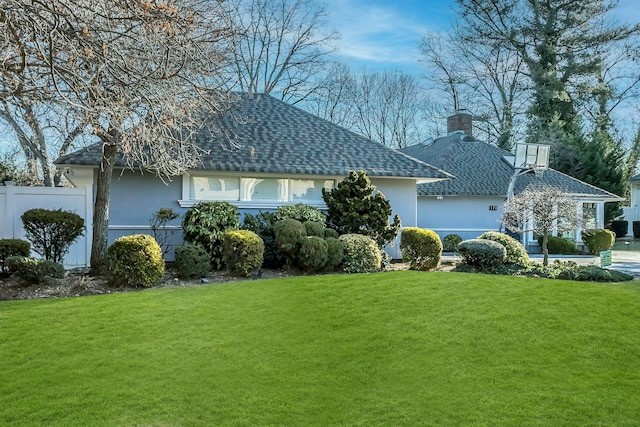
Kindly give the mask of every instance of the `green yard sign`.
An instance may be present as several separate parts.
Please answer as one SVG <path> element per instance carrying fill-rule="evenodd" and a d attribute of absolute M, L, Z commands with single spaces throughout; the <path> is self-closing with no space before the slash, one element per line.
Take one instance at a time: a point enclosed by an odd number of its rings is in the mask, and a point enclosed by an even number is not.
<path fill-rule="evenodd" d="M 600 257 L 600 261 L 601 267 L 604 267 L 611 266 L 612 260 L 612 253 L 611 249 L 606 251 L 602 251 L 599 253 Z"/>

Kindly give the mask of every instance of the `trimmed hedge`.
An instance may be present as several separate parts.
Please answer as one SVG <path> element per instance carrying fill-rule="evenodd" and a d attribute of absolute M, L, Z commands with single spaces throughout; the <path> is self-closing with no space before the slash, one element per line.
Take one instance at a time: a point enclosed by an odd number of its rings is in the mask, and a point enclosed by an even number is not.
<path fill-rule="evenodd" d="M 74 213 L 60 209 L 56 210 L 50 210 L 37 208 L 28 210 L 21 216 L 26 236 L 31 243 L 33 250 L 47 260 L 57 263 L 62 263 L 64 257 L 68 252 L 72 243 L 78 239 L 84 232 L 84 219 Z"/>
<path fill-rule="evenodd" d="M 5 263 L 7 258 L 13 256 L 19 256 L 28 257 L 30 254 L 30 242 L 20 239 L 0 239 L 0 272 L 7 272 L 8 270 Z"/>
<path fill-rule="evenodd" d="M 192 245 L 190 244 L 176 247 L 174 253 L 174 261 L 173 265 L 176 270 L 178 277 L 185 279 L 195 277 L 205 277 L 211 270 L 210 256 L 204 248 L 198 245 Z"/>
<path fill-rule="evenodd" d="M 264 250 L 264 241 L 255 233 L 248 230 L 232 230 L 225 233 L 223 239 L 223 257 L 226 267 L 232 272 L 245 277 L 249 276 L 250 272 L 258 269 L 262 266 Z"/>
<path fill-rule="evenodd" d="M 408 262 L 411 270 L 417 270 L 426 271 L 435 269 L 440 265 L 443 247 L 438 234 L 431 230 L 414 227 L 405 227 L 402 232 L 401 236 L 400 245 L 403 261 Z"/>
<path fill-rule="evenodd" d="M 297 259 L 297 263 L 300 268 L 305 271 L 312 272 L 322 271 L 326 268 L 328 260 L 328 245 L 324 238 L 316 236 L 307 236 L 302 242 L 300 250 Z"/>
<path fill-rule="evenodd" d="M 610 249 L 615 244 L 615 235 L 612 231 L 604 229 L 587 229 L 582 231 L 581 235 L 584 243 L 587 247 L 590 253 L 597 255 L 600 252 Z"/>
<path fill-rule="evenodd" d="M 524 246 L 519 241 L 508 235 L 500 232 L 489 231 L 482 234 L 477 239 L 494 241 L 501 244 L 506 249 L 506 254 L 505 263 L 523 266 L 527 265 L 529 259 L 528 254 Z"/>
<path fill-rule="evenodd" d="M 337 238 L 331 237 L 327 237 L 325 240 L 327 244 L 328 250 L 328 254 L 326 266 L 326 270 L 336 270 L 340 266 L 343 261 L 344 257 L 344 250 L 342 242 Z"/>
<path fill-rule="evenodd" d="M 548 254 L 558 254 L 569 255 L 580 254 L 580 250 L 576 247 L 575 243 L 565 238 L 557 236 L 548 236 L 547 244 Z M 542 248 L 542 236 L 538 236 L 537 240 Z"/>
<path fill-rule="evenodd" d="M 306 227 L 299 221 L 292 219 L 285 219 L 275 224 L 274 229 L 275 239 L 279 249 L 284 255 L 286 259 L 286 266 L 290 268 L 294 265 L 297 256 L 303 241 L 306 236 Z"/>
<path fill-rule="evenodd" d="M 143 234 L 137 234 L 118 238 L 108 247 L 107 255 L 111 284 L 117 286 L 146 287 L 153 287 L 162 277 L 165 270 L 165 266 L 160 246 L 152 236 Z"/>
<path fill-rule="evenodd" d="M 481 270 L 493 268 L 504 264 L 507 254 L 505 247 L 496 241 L 484 239 L 470 239 L 462 242 L 458 245 L 458 249 L 464 263 Z"/>
<path fill-rule="evenodd" d="M 463 240 L 461 236 L 457 234 L 450 234 L 445 236 L 442 240 L 443 248 L 443 252 L 457 252 L 457 248 L 458 244 L 462 242 Z"/>
<path fill-rule="evenodd" d="M 613 222 L 612 220 L 610 227 L 611 231 L 615 233 L 615 237 L 617 238 L 621 238 L 626 236 L 628 232 L 628 221 L 624 220 L 614 220 Z"/>
<path fill-rule="evenodd" d="M 382 264 L 382 256 L 378 247 L 375 241 L 369 237 L 357 234 L 344 234 L 339 237 L 339 241 L 342 243 L 344 250 L 344 256 L 342 266 L 343 271 L 347 273 L 364 273 L 380 271 Z"/>

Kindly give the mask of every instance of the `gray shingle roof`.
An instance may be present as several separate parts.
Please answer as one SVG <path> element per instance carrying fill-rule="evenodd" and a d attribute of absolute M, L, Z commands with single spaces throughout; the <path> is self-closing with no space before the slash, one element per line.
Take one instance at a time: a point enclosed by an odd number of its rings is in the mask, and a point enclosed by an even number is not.
<path fill-rule="evenodd" d="M 227 142 L 205 130 L 197 135 L 198 145 L 208 153 L 203 155 L 199 169 L 204 170 L 275 173 L 289 174 L 346 175 L 352 170 L 365 170 L 369 176 L 386 177 L 403 177 L 439 179 L 449 179 L 450 175 L 424 162 L 412 158 L 284 102 L 264 94 L 247 95 L 241 94 L 231 113 L 216 119 L 223 130 L 239 148 L 231 148 Z M 56 159 L 56 165 L 98 165 L 101 154 L 101 145 L 97 144 Z M 117 165 L 124 166 L 121 158 Z"/>
<path fill-rule="evenodd" d="M 503 158 L 513 154 L 494 145 L 479 141 L 460 133 L 455 133 L 446 137 L 439 138 L 430 143 L 419 144 L 399 150 L 404 153 L 442 169 L 454 175 L 456 179 L 418 185 L 418 195 L 444 195 L 506 196 L 510 180 L 514 173 L 514 167 Z M 530 185 L 549 185 L 580 196 L 611 201 L 622 199 L 618 196 L 552 169 L 546 169 L 541 177 L 530 172 L 519 176 L 516 181 L 514 192 L 519 193 Z"/>

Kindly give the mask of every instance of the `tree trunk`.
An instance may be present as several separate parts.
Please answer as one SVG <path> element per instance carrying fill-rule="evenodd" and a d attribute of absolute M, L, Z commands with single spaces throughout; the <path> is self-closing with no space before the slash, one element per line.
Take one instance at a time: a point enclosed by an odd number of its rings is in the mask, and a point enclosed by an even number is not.
<path fill-rule="evenodd" d="M 114 144 L 105 144 L 103 146 L 103 154 L 98 173 L 96 191 L 96 199 L 94 204 L 93 227 L 93 233 L 90 264 L 92 275 L 99 275 L 104 273 L 106 266 L 106 260 L 108 241 L 108 230 L 110 191 L 112 176 L 115 162 L 118 151 L 118 146 Z"/>
<path fill-rule="evenodd" d="M 548 264 L 549 255 L 548 250 L 548 234 L 544 232 L 542 241 L 543 261 L 543 266 L 547 266 Z"/>

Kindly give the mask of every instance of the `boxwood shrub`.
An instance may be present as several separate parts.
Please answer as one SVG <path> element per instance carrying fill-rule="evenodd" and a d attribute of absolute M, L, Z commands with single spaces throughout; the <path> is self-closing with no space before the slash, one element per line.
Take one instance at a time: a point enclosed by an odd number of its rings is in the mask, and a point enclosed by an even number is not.
<path fill-rule="evenodd" d="M 438 234 L 431 230 L 414 227 L 405 227 L 401 233 L 400 247 L 402 254 L 403 261 L 408 262 L 411 270 L 417 270 L 426 271 L 436 269 L 440 264 L 443 246 Z"/>
<path fill-rule="evenodd" d="M 580 250 L 576 247 L 575 243 L 565 238 L 558 236 L 548 236 L 547 244 L 548 254 L 558 254 L 569 255 L 580 254 Z M 537 239 L 541 247 L 542 245 L 542 236 L 539 236 Z"/>
<path fill-rule="evenodd" d="M 375 272 L 381 270 L 382 257 L 379 249 L 375 241 L 369 237 L 357 234 L 345 234 L 338 237 L 343 246 L 344 256 L 342 266 L 343 271 L 347 273 L 362 273 Z"/>
<path fill-rule="evenodd" d="M 528 254 L 524 246 L 517 240 L 507 234 L 493 231 L 482 233 L 477 239 L 494 241 L 501 244 L 505 248 L 506 252 L 505 263 L 523 266 L 527 265 L 529 259 Z"/>
<path fill-rule="evenodd" d="M 30 254 L 30 242 L 20 239 L 0 239 L 0 273 L 9 272 L 5 265 L 7 257 L 15 256 L 19 256 L 28 257 Z"/>
<path fill-rule="evenodd" d="M 457 247 L 459 243 L 463 241 L 462 237 L 460 235 L 456 234 L 450 234 L 445 236 L 442 240 L 443 248 L 443 252 L 457 252 Z"/>
<path fill-rule="evenodd" d="M 64 256 L 68 253 L 71 245 L 84 233 L 84 219 L 77 214 L 60 209 L 56 210 L 50 210 L 37 208 L 26 210 L 21 217 L 27 239 L 31 242 L 32 249 L 47 260 L 62 264 Z"/>
<path fill-rule="evenodd" d="M 286 261 L 286 266 L 290 268 L 294 266 L 296 258 L 305 237 L 307 236 L 305 227 L 302 222 L 292 219 L 286 219 L 276 223 L 274 229 L 275 239 L 279 249 L 285 257 Z"/>
<path fill-rule="evenodd" d="M 458 249 L 464 263 L 480 270 L 484 270 L 500 266 L 504 263 L 507 255 L 505 247 L 501 244 L 495 241 L 484 239 L 470 239 L 462 242 L 458 245 Z"/>
<path fill-rule="evenodd" d="M 177 273 L 178 277 L 185 279 L 196 277 L 201 278 L 207 276 L 211 269 L 210 257 L 206 250 L 202 246 L 189 244 L 176 247 L 174 253 L 174 261 L 173 266 Z"/>
<path fill-rule="evenodd" d="M 328 260 L 328 245 L 324 238 L 316 236 L 307 236 L 302 242 L 300 250 L 297 259 L 297 264 L 302 270 L 310 272 L 317 272 L 322 271 L 326 268 Z"/>
<path fill-rule="evenodd" d="M 108 248 L 107 255 L 109 270 L 109 280 L 112 285 L 119 286 L 144 287 L 151 287 L 161 280 L 165 270 L 165 266 L 162 254 L 162 250 L 159 245 L 152 236 L 143 234 L 137 234 L 118 238 Z"/>
<path fill-rule="evenodd" d="M 11 256 L 6 259 L 7 269 L 23 281 L 28 283 L 47 284 L 53 279 L 62 279 L 65 275 L 64 267 L 60 264 L 48 260 L 32 258 L 24 256 Z"/>
<path fill-rule="evenodd" d="M 612 231 L 604 229 L 586 229 L 581 232 L 581 234 L 583 241 L 591 254 L 597 254 L 602 251 L 610 249 L 615 244 L 615 235 Z"/>
<path fill-rule="evenodd" d="M 231 272 L 246 277 L 253 271 L 261 267 L 263 262 L 264 244 L 263 240 L 254 232 L 247 230 L 230 230 L 225 233 L 223 239 L 223 258 L 226 266 Z"/>
<path fill-rule="evenodd" d="M 325 240 L 327 244 L 328 254 L 326 268 L 328 270 L 336 270 L 340 266 L 343 261 L 344 255 L 344 250 L 342 242 L 337 238 L 331 237 L 327 237 Z"/>

